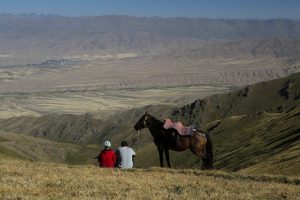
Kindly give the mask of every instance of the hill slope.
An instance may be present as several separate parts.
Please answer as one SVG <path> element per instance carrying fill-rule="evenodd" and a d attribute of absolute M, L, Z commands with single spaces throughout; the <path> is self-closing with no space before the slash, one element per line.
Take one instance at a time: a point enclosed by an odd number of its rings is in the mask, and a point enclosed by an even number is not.
<path fill-rule="evenodd" d="M 40 161 L 61 163 L 76 164 L 95 164 L 98 162 L 93 158 L 98 155 L 99 151 L 99 147 L 95 145 L 80 145 L 76 144 L 52 141 L 46 139 L 23 135 L 11 133 L 0 131 L 0 159 L 9 158 L 16 158 L 24 160 L 35 161 Z"/>
<path fill-rule="evenodd" d="M 145 169 L 121 170 L 104 169 L 93 166 L 73 166 L 39 162 L 27 162 L 15 160 L 1 159 L 0 164 L 1 177 L 0 182 L 1 186 L 0 189 L 1 197 L 5 199 L 108 199 L 191 199 L 298 199 L 300 190 L 299 185 L 299 178 L 295 178 L 284 176 L 250 176 L 232 173 L 226 173 L 217 171 L 203 172 L 196 170 L 181 170 L 159 169 L 155 168 Z"/>
<path fill-rule="evenodd" d="M 76 138 L 76 135 L 83 140 L 76 140 L 80 142 L 101 142 L 107 138 L 112 140 L 115 146 L 123 139 L 127 139 L 133 147 L 137 149 L 137 136 L 132 127 L 146 109 L 158 118 L 162 119 L 167 116 L 184 122 L 188 124 L 192 123 L 209 132 L 213 139 L 216 168 L 225 169 L 236 171 L 241 170 L 256 173 L 260 172 L 299 175 L 299 158 L 300 140 L 299 136 L 300 126 L 300 72 L 285 78 L 255 84 L 233 92 L 211 96 L 198 100 L 193 103 L 180 108 L 160 106 L 149 106 L 138 109 L 134 109 L 120 113 L 116 113 L 113 117 L 99 122 L 90 115 L 65 117 L 64 115 L 48 116 L 41 118 L 35 118 L 32 122 L 25 118 L 13 118 L 5 120 L 1 120 L 0 125 L 5 131 L 9 131 L 34 135 L 36 130 L 43 130 L 45 137 L 54 139 L 65 138 Z M 142 167 L 158 165 L 158 156 L 150 135 L 144 130 L 139 145 L 136 166 Z M 171 159 L 173 167 L 199 167 L 199 160 L 187 151 L 182 153 L 171 153 Z M 43 123 L 35 123 L 41 119 L 43 119 Z M 95 134 L 91 134 L 93 130 L 97 130 Z M 78 120 L 83 118 L 87 121 Z M 78 127 L 86 127 L 81 129 Z M 83 132 L 77 130 L 87 131 Z"/>
<path fill-rule="evenodd" d="M 242 89 L 225 94 L 215 95 L 207 97 L 203 99 L 196 100 L 196 101 L 181 108 L 174 112 L 174 116 L 187 123 L 197 124 L 201 126 L 206 123 L 227 117 L 245 115 L 264 111 L 269 112 L 286 112 L 300 105 L 300 73 L 297 73 L 290 76 L 283 78 L 259 83 L 247 86 Z"/>
<path fill-rule="evenodd" d="M 298 107 L 286 113 L 270 113 L 264 112 L 250 115 L 236 116 L 229 117 L 221 121 L 215 129 L 209 133 L 211 134 L 215 145 L 215 165 L 217 168 L 226 169 L 232 171 L 236 171 L 241 170 L 253 173 L 285 174 L 294 175 L 299 175 L 300 167 L 300 105 Z"/>

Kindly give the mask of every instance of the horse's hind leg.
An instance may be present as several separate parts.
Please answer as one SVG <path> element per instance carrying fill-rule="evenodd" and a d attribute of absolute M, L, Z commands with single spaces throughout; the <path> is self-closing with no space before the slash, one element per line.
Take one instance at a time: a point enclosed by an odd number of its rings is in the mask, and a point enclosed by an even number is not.
<path fill-rule="evenodd" d="M 201 168 L 202 170 L 209 169 L 208 163 L 208 159 L 204 156 L 202 158 L 202 164 Z"/>
<path fill-rule="evenodd" d="M 202 159 L 202 164 L 201 169 L 207 169 L 207 159 L 205 155 L 203 150 L 202 150 L 191 148 L 190 150 L 198 157 Z"/>
<path fill-rule="evenodd" d="M 166 160 L 169 168 L 171 168 L 169 157 L 169 150 L 168 149 L 164 149 Z"/>

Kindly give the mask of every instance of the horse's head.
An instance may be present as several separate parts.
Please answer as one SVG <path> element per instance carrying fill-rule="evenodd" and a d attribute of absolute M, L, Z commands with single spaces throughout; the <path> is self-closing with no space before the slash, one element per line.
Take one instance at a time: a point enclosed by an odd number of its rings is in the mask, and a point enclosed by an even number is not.
<path fill-rule="evenodd" d="M 145 113 L 138 121 L 135 125 L 134 128 L 135 130 L 139 130 L 145 128 L 149 128 L 151 126 L 151 122 L 152 120 L 150 119 L 154 118 L 149 114 L 146 111 Z"/>

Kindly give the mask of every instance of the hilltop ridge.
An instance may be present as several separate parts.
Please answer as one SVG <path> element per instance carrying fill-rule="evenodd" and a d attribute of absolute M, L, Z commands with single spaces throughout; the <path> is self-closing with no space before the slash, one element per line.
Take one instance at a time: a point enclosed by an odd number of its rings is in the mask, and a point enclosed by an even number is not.
<path fill-rule="evenodd" d="M 300 105 L 300 73 L 296 73 L 287 77 L 270 81 L 266 81 L 247 86 L 240 90 L 233 91 L 226 94 L 219 94 L 200 99 L 179 109 L 174 112 L 174 116 L 183 121 L 190 123 L 203 124 L 220 119 L 233 116 L 239 116 L 264 112 L 276 113 L 287 112 Z"/>

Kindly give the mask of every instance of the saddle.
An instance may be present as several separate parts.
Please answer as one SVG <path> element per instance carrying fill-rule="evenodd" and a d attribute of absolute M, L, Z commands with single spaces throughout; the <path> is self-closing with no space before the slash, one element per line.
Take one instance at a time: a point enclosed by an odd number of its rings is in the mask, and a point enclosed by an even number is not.
<path fill-rule="evenodd" d="M 164 123 L 163 128 L 167 129 L 171 129 L 172 128 L 176 130 L 179 134 L 180 135 L 184 136 L 188 136 L 192 135 L 194 131 L 196 131 L 196 128 L 195 130 L 194 126 L 195 125 L 185 126 L 180 122 L 173 122 L 171 119 L 167 118 L 166 118 Z"/>

